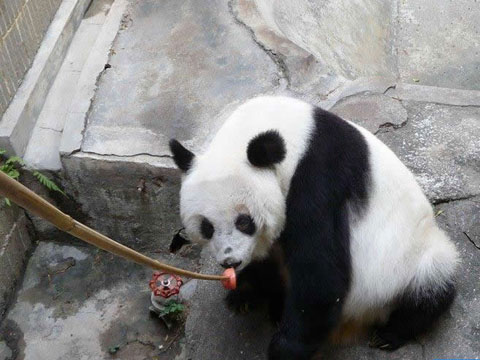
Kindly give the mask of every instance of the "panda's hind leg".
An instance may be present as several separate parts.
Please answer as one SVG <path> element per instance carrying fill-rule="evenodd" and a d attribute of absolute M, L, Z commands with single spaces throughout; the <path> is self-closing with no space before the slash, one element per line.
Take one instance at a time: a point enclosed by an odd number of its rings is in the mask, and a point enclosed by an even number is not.
<path fill-rule="evenodd" d="M 396 304 L 386 324 L 375 328 L 371 337 L 369 345 L 383 350 L 387 350 L 391 351 L 397 349 L 415 338 L 429 329 L 442 313 L 446 311 L 453 301 L 455 294 L 455 289 L 453 283 L 449 282 L 440 288 L 411 291 L 407 292 Z"/>

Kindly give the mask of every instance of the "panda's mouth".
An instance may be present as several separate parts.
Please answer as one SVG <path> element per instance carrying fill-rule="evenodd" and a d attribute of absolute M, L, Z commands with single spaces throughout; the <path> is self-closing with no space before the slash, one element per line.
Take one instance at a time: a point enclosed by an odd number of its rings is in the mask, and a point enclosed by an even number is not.
<path fill-rule="evenodd" d="M 224 268 L 226 269 L 231 268 L 236 269 L 242 264 L 242 260 L 238 261 L 226 259 L 226 260 L 221 263 L 220 265 Z"/>

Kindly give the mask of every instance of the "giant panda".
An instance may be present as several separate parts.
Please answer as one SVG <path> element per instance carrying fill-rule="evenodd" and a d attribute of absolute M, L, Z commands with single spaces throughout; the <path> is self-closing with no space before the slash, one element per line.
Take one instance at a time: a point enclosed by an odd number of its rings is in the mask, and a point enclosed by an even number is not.
<path fill-rule="evenodd" d="M 238 273 L 238 288 L 227 295 L 227 303 L 234 309 L 245 303 L 265 300 L 269 303 L 272 317 L 278 319 L 278 330 L 271 340 L 268 350 L 268 359 L 310 359 L 337 327 L 349 321 L 365 322 L 372 326 L 370 345 L 387 350 L 394 350 L 428 329 L 437 318 L 448 309 L 454 298 L 454 273 L 458 263 L 458 254 L 454 245 L 436 223 L 432 207 L 411 173 L 387 146 L 365 129 L 322 109 L 293 98 L 277 96 L 262 96 L 250 100 L 238 107 L 224 123 L 203 154 L 195 155 L 174 139 L 169 142 L 174 161 L 183 174 L 180 195 L 180 214 L 187 233 L 192 240 L 207 244 L 219 265 L 226 268 L 233 267 Z"/>

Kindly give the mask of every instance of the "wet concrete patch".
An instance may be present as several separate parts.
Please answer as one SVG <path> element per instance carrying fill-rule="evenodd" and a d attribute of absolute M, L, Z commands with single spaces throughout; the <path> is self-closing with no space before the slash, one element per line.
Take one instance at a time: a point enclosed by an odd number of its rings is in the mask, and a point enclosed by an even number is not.
<path fill-rule="evenodd" d="M 23 350 L 25 345 L 23 333 L 17 324 L 13 320 L 6 319 L 0 326 L 0 360 L 5 360 L 22 359 L 24 355 Z"/>
<path fill-rule="evenodd" d="M 4 341 L 0 341 L 0 360 L 6 360 L 11 359 L 13 355 L 12 351 Z"/>
<path fill-rule="evenodd" d="M 5 340 L 14 353 L 23 354 L 22 359 L 102 359 L 106 358 L 129 359 L 171 359 L 182 351 L 180 345 L 183 337 L 183 321 L 179 321 L 177 325 L 168 330 L 161 320 L 149 314 L 150 296 L 148 282 L 151 276 L 150 270 L 90 247 L 65 246 L 50 242 L 40 242 L 27 267 L 24 283 L 2 326 L 13 334 Z M 183 260 L 179 258 L 175 264 L 191 268 L 195 266 L 192 260 Z"/>
<path fill-rule="evenodd" d="M 173 355 L 180 352 L 180 341 L 183 337 L 184 331 L 184 316 L 182 316 L 174 323 L 172 328 L 167 330 L 164 323 L 154 314 L 147 311 L 139 311 L 139 309 L 147 310 L 150 304 L 150 297 L 148 292 L 147 296 L 141 296 L 131 299 L 124 304 L 117 318 L 110 323 L 108 328 L 100 335 L 100 341 L 104 350 L 113 355 L 118 359 L 171 359 Z"/>

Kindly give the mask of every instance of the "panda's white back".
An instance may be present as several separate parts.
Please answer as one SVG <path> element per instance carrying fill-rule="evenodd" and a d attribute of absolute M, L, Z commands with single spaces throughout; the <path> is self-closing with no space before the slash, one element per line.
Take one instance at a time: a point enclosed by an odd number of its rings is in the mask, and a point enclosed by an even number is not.
<path fill-rule="evenodd" d="M 437 226 L 431 206 L 412 174 L 388 147 L 367 130 L 356 125 L 352 124 L 361 132 L 368 144 L 371 170 L 371 184 L 368 207 L 365 213 L 351 223 L 350 245 L 352 262 L 352 280 L 350 292 L 344 307 L 345 317 L 358 317 L 372 309 L 377 310 L 388 304 L 407 289 L 433 282 L 439 285 L 450 280 L 458 261 L 458 253 L 449 239 Z M 378 316 L 384 315 L 379 311 Z"/>

